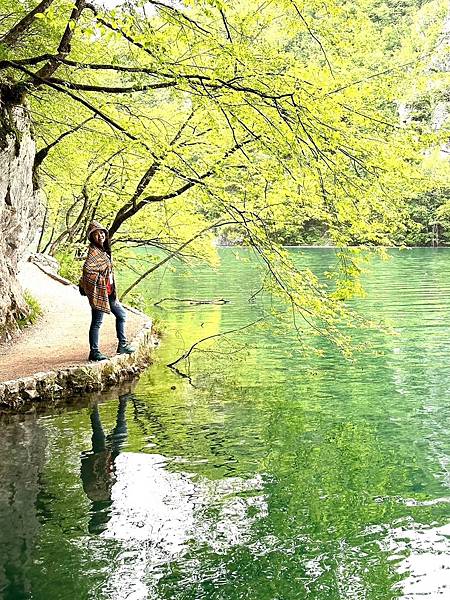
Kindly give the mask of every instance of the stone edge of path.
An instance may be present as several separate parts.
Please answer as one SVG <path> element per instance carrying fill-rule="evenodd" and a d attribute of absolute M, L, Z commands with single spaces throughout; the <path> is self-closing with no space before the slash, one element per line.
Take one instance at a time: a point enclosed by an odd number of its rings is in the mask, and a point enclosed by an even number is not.
<path fill-rule="evenodd" d="M 133 308 L 126 306 L 127 310 L 141 315 L 146 320 L 141 330 L 131 342 L 137 351 L 130 355 L 117 355 L 105 361 L 83 363 L 57 370 L 36 373 L 30 376 L 24 377 L 9 381 L 0 382 L 0 410 L 18 410 L 37 402 L 53 402 L 90 392 L 98 392 L 134 379 L 152 362 L 151 356 L 153 349 L 159 344 L 159 339 L 152 330 L 152 322 L 147 315 Z"/>

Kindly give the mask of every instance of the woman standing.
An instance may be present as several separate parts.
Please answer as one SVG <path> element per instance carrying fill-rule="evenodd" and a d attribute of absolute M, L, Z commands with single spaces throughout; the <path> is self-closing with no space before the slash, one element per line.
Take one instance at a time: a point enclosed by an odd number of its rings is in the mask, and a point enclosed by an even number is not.
<path fill-rule="evenodd" d="M 84 291 L 88 298 L 91 307 L 92 317 L 89 332 L 89 341 L 90 347 L 89 360 L 96 361 L 104 360 L 108 358 L 99 351 L 99 333 L 104 314 L 113 313 L 116 319 L 116 330 L 118 341 L 117 354 L 130 354 L 135 351 L 127 342 L 125 330 L 126 311 L 117 299 L 115 285 L 108 231 L 97 222 L 92 221 L 89 226 L 87 236 L 90 243 L 87 258 L 84 264 L 82 277 L 80 281 L 80 291 Z"/>

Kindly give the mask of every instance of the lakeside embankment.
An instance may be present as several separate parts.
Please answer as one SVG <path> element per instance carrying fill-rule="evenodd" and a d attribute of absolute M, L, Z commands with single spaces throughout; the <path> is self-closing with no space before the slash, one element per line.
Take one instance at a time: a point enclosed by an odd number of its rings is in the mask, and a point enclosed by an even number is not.
<path fill-rule="evenodd" d="M 39 304 L 42 314 L 34 325 L 28 327 L 9 343 L 0 348 L 0 409 L 16 409 L 33 402 L 55 401 L 87 392 L 99 391 L 134 378 L 151 363 L 151 352 L 157 343 L 157 339 L 153 332 L 151 319 L 140 311 L 127 307 L 127 335 L 137 351 L 131 355 L 115 355 L 117 343 L 113 316 L 106 317 L 101 332 L 101 347 L 103 352 L 112 358 L 98 363 L 87 362 L 90 312 L 86 298 L 82 297 L 75 286 L 60 278 L 41 265 L 25 262 L 20 273 L 21 284 Z"/>

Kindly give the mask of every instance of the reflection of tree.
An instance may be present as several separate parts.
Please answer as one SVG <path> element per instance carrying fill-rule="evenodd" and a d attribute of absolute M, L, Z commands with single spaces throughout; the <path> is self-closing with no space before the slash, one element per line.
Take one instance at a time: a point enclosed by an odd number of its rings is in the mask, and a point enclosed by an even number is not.
<path fill-rule="evenodd" d="M 2 423 L 2 441 L 0 448 L 0 597 L 6 599 L 10 598 L 16 600 L 30 597 L 31 587 L 28 571 L 32 564 L 32 554 L 40 525 L 39 521 L 41 485 L 41 474 L 45 462 L 46 436 L 36 417 L 32 416 L 24 419 L 15 417 L 10 423 Z"/>
<path fill-rule="evenodd" d="M 111 495 L 112 488 L 116 480 L 115 473 L 115 460 L 127 438 L 126 414 L 125 416 L 128 395 L 119 396 L 119 402 L 115 427 L 107 437 L 104 433 L 97 404 L 95 404 L 91 412 L 90 418 L 92 430 L 92 450 L 88 452 L 83 452 L 81 459 L 81 476 L 83 484 L 83 489 L 92 502 L 91 517 L 88 530 L 92 533 L 100 533 L 105 529 L 110 517 Z"/>
<path fill-rule="evenodd" d="M 156 412 L 153 412 L 150 405 L 135 397 L 133 397 L 133 418 L 148 441 L 157 433 L 160 438 L 164 435 L 165 428 Z"/>
<path fill-rule="evenodd" d="M 366 423 L 345 421 L 338 423 L 321 417 L 307 420 L 303 411 L 289 412 L 285 419 L 278 410 L 277 419 L 267 416 L 267 438 L 262 443 L 265 456 L 260 457 L 259 471 L 268 475 L 261 478 L 261 490 L 237 493 L 234 499 L 242 505 L 252 497 L 253 504 L 246 506 L 240 525 L 256 514 L 244 542 L 220 546 L 198 535 L 192 540 L 191 551 L 185 558 L 179 580 L 174 576 L 172 568 L 158 583 L 158 592 L 161 598 L 176 597 L 182 588 L 188 598 L 207 596 L 214 584 L 215 597 L 230 600 L 241 598 L 282 598 L 286 600 L 309 597 L 324 600 L 394 599 L 400 594 L 394 586 L 401 578 L 390 558 L 390 553 L 380 545 L 392 523 L 411 512 L 398 504 L 383 500 L 408 485 L 408 470 L 392 456 L 387 456 L 373 428 Z M 221 523 L 219 508 L 215 502 L 208 502 L 199 520 L 206 531 L 218 531 Z M 215 574 L 219 572 L 223 575 L 221 584 L 215 583 Z M 195 569 L 202 564 L 203 577 L 199 577 Z M 261 511 L 256 501 L 258 497 L 264 500 Z M 230 438 L 233 425 L 229 419 L 227 423 Z M 242 410 L 239 414 L 245 425 L 245 414 Z M 228 492 L 223 498 L 224 503 L 231 497 Z M 252 447 L 241 448 L 242 454 Z M 248 404 L 245 412 L 252 412 Z"/>

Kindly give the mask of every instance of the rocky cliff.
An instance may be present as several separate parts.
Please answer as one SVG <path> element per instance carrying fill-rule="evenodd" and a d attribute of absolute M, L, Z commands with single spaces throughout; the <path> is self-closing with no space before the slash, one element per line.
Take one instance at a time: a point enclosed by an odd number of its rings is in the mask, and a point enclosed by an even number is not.
<path fill-rule="evenodd" d="M 16 328 L 18 319 L 26 317 L 28 308 L 16 278 L 18 267 L 35 235 L 40 222 L 39 216 L 40 210 L 39 193 L 33 187 L 33 170 L 35 147 L 27 107 L 18 98 L 12 99 L 6 88 L 0 89 L 0 341 L 7 339 Z"/>

